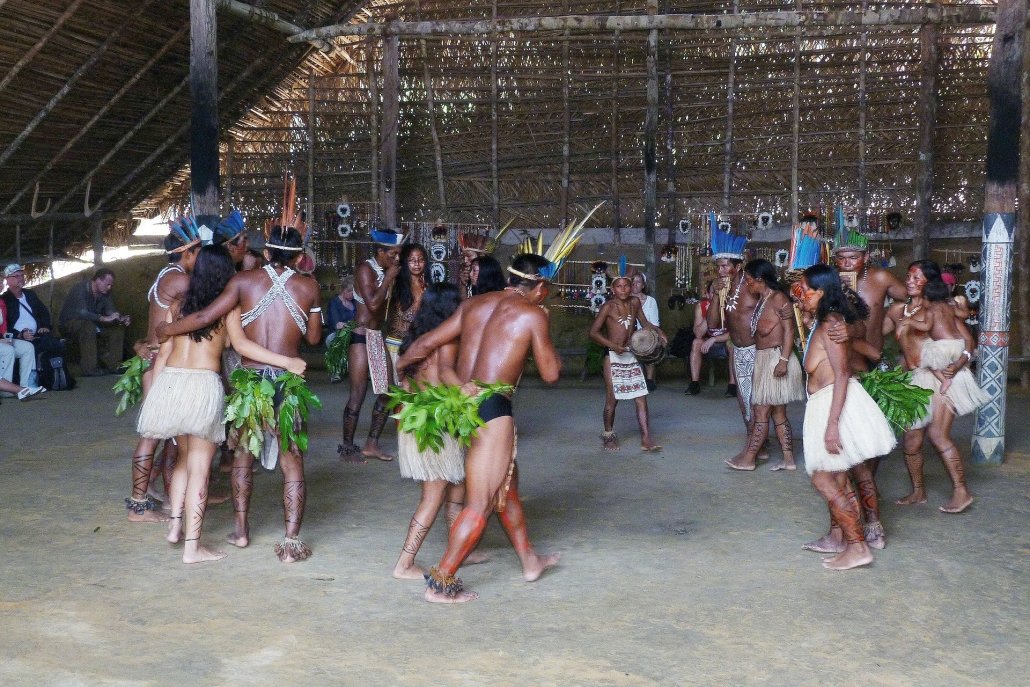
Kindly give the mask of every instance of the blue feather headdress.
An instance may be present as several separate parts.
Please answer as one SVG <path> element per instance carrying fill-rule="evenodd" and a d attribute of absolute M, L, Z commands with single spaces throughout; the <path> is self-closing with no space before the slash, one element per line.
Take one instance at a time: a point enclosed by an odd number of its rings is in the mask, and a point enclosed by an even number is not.
<path fill-rule="evenodd" d="M 370 233 L 373 242 L 384 247 L 396 247 L 402 245 L 406 239 L 406 235 L 390 230 L 376 230 L 372 229 Z"/>
<path fill-rule="evenodd" d="M 747 242 L 747 237 L 732 234 L 719 229 L 715 212 L 710 212 L 709 216 L 711 235 L 711 246 L 713 259 L 729 259 L 744 260 L 744 249 Z"/>
<path fill-rule="evenodd" d="M 839 206 L 836 209 L 837 231 L 834 243 L 834 252 L 847 250 L 866 251 L 868 250 L 869 241 L 868 237 L 855 230 L 849 228 L 846 222 L 843 208 Z"/>
<path fill-rule="evenodd" d="M 170 220 L 169 225 L 170 234 L 176 238 L 182 245 L 166 252 L 170 254 L 182 253 L 199 244 L 202 242 L 201 229 L 190 215 L 183 215 L 183 216 Z"/>
<path fill-rule="evenodd" d="M 239 211 L 234 209 L 229 215 L 220 220 L 214 230 L 212 238 L 214 242 L 221 243 L 235 239 L 238 236 L 246 229 L 245 221 Z"/>

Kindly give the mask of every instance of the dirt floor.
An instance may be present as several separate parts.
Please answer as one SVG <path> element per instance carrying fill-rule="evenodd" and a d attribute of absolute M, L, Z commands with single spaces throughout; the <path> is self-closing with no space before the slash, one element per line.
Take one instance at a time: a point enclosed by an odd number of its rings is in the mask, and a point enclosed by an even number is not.
<path fill-rule="evenodd" d="M 481 599 L 458 608 L 423 603 L 421 583 L 396 581 L 389 576 L 419 494 L 416 484 L 400 478 L 395 464 L 343 465 L 334 454 L 346 386 L 326 384 L 316 372 L 325 410 L 314 419 L 307 471 L 309 496 L 302 536 L 314 549 L 313 559 L 284 566 L 271 551 L 282 531 L 281 476 L 258 474 L 252 508 L 252 546 L 215 563 L 184 567 L 180 550 L 162 541 L 163 525 L 128 524 L 122 502 L 129 488 L 134 418 L 113 416 L 112 378 L 84 379 L 80 389 L 26 404 L 4 399 L 0 414 L 0 541 L 4 562 L 0 585 L 0 686 L 287 685 L 1013 685 L 1028 673 L 1028 494 L 1030 490 L 1030 398 L 1014 391 L 1009 399 L 1009 459 L 1003 467 L 968 467 L 969 483 L 977 501 L 966 515 L 944 516 L 935 509 L 949 491 L 942 465 L 927 448 L 929 504 L 905 508 L 893 505 L 908 482 L 898 449 L 880 473 L 889 543 L 870 568 L 842 573 L 827 572 L 800 544 L 823 533 L 828 514 L 804 473 L 731 473 L 722 464 L 744 441 L 735 402 L 722 398 L 722 386 L 685 398 L 682 384 L 665 383 L 651 398 L 653 425 L 664 452 L 641 454 L 630 402 L 620 406 L 617 425 L 624 449 L 613 456 L 600 451 L 601 382 L 564 381 L 555 389 L 526 382 L 516 401 L 522 484 L 531 536 L 541 551 L 563 551 L 561 566 L 528 585 L 498 524 L 491 523 L 482 546 L 494 559 L 460 574 Z M 210 508 L 204 541 L 220 547 L 229 528 L 231 504 Z M 421 563 L 436 564 L 446 532 L 438 523 L 423 548 Z M 954 435 L 968 457 L 971 417 L 958 421 Z M 798 436 L 804 407 L 790 408 Z M 358 436 L 364 436 L 370 409 L 366 404 Z M 396 447 L 392 429 L 385 445 Z"/>

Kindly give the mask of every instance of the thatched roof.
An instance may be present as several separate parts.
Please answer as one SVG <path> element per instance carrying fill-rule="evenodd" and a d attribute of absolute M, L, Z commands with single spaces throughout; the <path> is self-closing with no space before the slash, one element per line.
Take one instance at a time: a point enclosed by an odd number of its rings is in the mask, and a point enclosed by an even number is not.
<path fill-rule="evenodd" d="M 834 26 L 811 22 L 803 26 L 659 31 L 655 65 L 658 89 L 656 134 L 657 226 L 668 226 L 712 209 L 737 215 L 741 224 L 764 210 L 787 222 L 792 192 L 796 83 L 798 207 L 862 206 L 877 222 L 886 211 L 913 211 L 920 163 L 920 123 L 927 115 L 919 88 L 933 72 L 937 104 L 933 140 L 933 221 L 971 221 L 981 212 L 987 118 L 986 73 L 994 25 L 945 23 L 937 28 L 938 66 L 921 59 L 921 28 L 918 24 Z M 400 36 L 401 94 L 397 186 L 400 218 L 476 222 L 517 217 L 517 226 L 552 226 L 601 200 L 612 201 L 594 218 L 604 226 L 642 227 L 648 31 L 556 30 Z M 143 3 L 114 0 L 7 1 L 0 9 L 0 63 L 9 70 L 26 57 L 24 68 L 1 87 L 0 147 L 7 148 L 109 37 L 116 36 L 107 50 L 0 166 L 0 209 L 28 213 L 34 177 L 41 176 L 41 198 L 65 198 L 65 210 L 80 210 L 86 179 L 93 174 L 92 201 L 104 199 L 103 209 L 142 212 L 186 201 L 188 110 L 188 0 Z M 331 56 L 228 13 L 218 14 L 224 200 L 259 218 L 276 212 L 283 172 L 296 173 L 300 200 L 307 203 L 309 155 L 313 164 L 315 221 L 340 200 L 373 201 L 374 138 L 382 124 L 381 107 L 370 102 L 369 64 L 379 100 L 383 99 L 382 39 L 379 35 L 335 37 Z M 477 19 L 580 15 L 646 15 L 647 1 L 470 2 L 427 0 L 348 2 L 271 0 L 260 5 L 306 28 L 335 23 L 362 9 L 352 22 Z M 761 0 L 666 2 L 654 2 L 660 14 L 925 8 L 931 3 L 814 2 L 772 3 Z M 89 236 L 82 223 L 65 228 L 59 243 Z M 2 225 L 0 255 L 9 247 L 14 228 Z M 48 37 L 64 9 L 78 8 Z M 22 251 L 41 250 L 37 231 Z M 960 4 L 993 7 L 993 2 L 969 0 Z M 67 153 L 59 151 L 89 126 Z M 140 125 L 123 145 L 117 142 Z"/>

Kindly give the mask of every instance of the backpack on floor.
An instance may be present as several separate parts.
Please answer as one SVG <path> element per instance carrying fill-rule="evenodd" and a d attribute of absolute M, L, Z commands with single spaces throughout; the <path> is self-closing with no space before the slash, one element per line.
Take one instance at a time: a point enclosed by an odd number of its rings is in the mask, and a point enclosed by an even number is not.
<path fill-rule="evenodd" d="M 72 390 L 76 383 L 66 366 L 63 356 L 49 356 L 45 354 L 40 354 L 37 360 L 37 383 L 52 391 Z"/>

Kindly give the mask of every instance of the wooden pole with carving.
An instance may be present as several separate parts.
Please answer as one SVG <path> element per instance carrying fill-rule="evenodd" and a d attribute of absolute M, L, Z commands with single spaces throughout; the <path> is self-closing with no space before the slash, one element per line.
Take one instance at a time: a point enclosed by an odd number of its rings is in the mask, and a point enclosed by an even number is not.
<path fill-rule="evenodd" d="M 973 463 L 1002 463 L 1005 451 L 1005 417 L 1010 321 L 1012 250 L 1015 231 L 1021 116 L 1021 91 L 1024 33 L 1027 9 L 1025 0 L 1001 0 L 998 5 L 997 24 L 988 76 L 990 115 L 987 144 L 981 280 L 982 286 L 979 347 L 979 384 L 990 397 L 989 401 L 977 411 L 972 444 Z"/>

